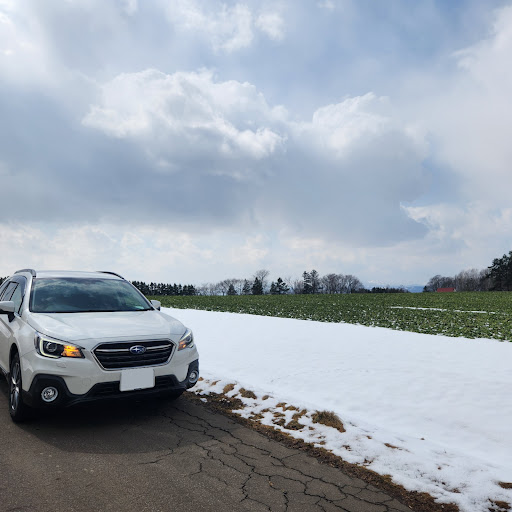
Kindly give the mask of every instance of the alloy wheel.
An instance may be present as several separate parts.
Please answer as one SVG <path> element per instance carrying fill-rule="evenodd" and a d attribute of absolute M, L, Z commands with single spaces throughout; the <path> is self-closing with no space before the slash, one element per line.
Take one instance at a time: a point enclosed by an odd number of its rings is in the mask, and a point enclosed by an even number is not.
<path fill-rule="evenodd" d="M 11 371 L 10 394 L 10 403 L 11 411 L 15 414 L 19 406 L 20 399 L 21 385 L 21 371 L 19 361 L 16 359 L 13 363 Z"/>

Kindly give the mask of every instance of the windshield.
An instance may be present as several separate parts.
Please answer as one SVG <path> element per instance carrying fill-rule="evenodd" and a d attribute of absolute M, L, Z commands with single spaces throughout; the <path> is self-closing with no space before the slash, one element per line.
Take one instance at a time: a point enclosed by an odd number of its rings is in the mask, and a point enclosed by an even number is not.
<path fill-rule="evenodd" d="M 140 294 L 136 288 L 126 281 L 114 279 L 94 278 L 42 278 L 34 280 L 31 293 L 30 311 L 40 313 L 105 312 L 122 311 L 139 311 L 153 309 L 148 301 Z"/>

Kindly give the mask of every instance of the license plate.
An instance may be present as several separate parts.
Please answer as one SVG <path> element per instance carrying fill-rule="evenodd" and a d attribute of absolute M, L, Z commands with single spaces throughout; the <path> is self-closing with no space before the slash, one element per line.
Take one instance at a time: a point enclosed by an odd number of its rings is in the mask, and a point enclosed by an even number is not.
<path fill-rule="evenodd" d="M 155 383 L 154 370 L 151 368 L 139 368 L 135 369 L 121 370 L 120 391 L 127 391 L 150 388 L 154 387 Z"/>

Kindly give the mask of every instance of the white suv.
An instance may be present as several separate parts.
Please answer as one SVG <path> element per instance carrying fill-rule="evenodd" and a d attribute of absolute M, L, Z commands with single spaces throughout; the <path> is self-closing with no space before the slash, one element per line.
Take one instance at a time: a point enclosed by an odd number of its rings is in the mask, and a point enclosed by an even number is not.
<path fill-rule="evenodd" d="M 159 301 L 148 301 L 134 286 L 119 275 L 109 272 L 37 271 L 26 269 L 17 272 L 0 286 L 0 368 L 7 377 L 9 410 L 13 421 L 21 421 L 30 407 L 36 408 L 65 406 L 103 398 L 112 398 L 161 393 L 175 398 L 196 383 L 199 377 L 198 354 L 191 331 L 177 320 L 161 312 Z"/>

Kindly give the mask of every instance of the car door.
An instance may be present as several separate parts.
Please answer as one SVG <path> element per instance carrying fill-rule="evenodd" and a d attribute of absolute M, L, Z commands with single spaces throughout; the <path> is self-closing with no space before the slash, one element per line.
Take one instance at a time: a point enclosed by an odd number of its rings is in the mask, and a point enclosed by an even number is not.
<path fill-rule="evenodd" d="M 16 338 L 18 332 L 22 325 L 21 317 L 19 316 L 24 297 L 24 293 L 26 288 L 26 279 L 21 276 L 16 276 L 10 280 L 0 296 L 0 301 L 13 301 L 15 304 L 15 311 L 14 316 L 5 314 L 0 314 L 0 366 L 6 374 L 9 370 L 9 354 L 11 345 Z"/>

